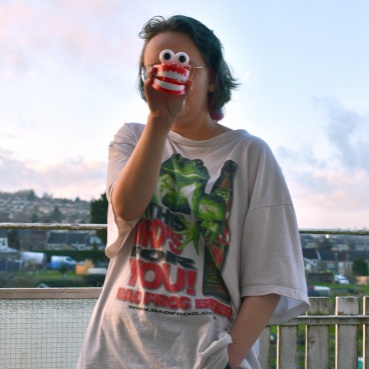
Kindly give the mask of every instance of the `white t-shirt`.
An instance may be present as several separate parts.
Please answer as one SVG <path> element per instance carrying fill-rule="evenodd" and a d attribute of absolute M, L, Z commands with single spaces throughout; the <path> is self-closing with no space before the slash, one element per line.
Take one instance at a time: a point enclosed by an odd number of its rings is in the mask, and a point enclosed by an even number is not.
<path fill-rule="evenodd" d="M 303 314 L 309 308 L 300 240 L 294 209 L 282 172 L 266 143 L 243 130 L 233 130 L 206 141 L 193 141 L 170 131 L 165 148 L 157 188 L 147 209 L 140 219 L 127 223 L 115 217 L 109 205 L 107 257 L 111 258 L 103 290 L 94 310 L 76 369 L 224 369 L 228 361 L 227 346 L 232 342 L 228 332 L 237 314 L 243 296 L 253 296 L 274 293 L 281 295 L 279 303 L 270 320 L 274 325 Z M 107 190 L 108 199 L 118 176 L 131 154 L 144 128 L 143 124 L 131 123 L 121 127 L 110 145 Z M 257 342 L 239 367 L 247 369 L 259 369 Z"/>

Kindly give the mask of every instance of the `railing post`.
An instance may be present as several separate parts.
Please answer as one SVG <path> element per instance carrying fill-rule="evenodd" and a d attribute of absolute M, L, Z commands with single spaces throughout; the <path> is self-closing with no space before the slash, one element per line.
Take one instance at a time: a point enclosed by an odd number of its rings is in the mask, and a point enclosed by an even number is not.
<path fill-rule="evenodd" d="M 270 367 L 270 343 L 271 331 L 269 326 L 267 326 L 263 331 L 259 339 L 259 348 L 260 346 L 259 355 L 259 361 L 262 369 L 269 369 Z"/>
<path fill-rule="evenodd" d="M 363 327 L 363 369 L 369 369 L 369 324 L 364 324 Z M 365 315 L 369 315 L 369 297 L 363 297 L 363 314 Z"/>
<path fill-rule="evenodd" d="M 305 358 L 305 369 L 327 369 L 329 361 L 329 325 L 323 325 L 321 326 L 306 326 L 306 335 Z M 321 297 L 317 298 L 309 298 L 311 306 L 307 314 L 308 315 L 330 315 L 330 299 L 327 297 Z"/>
<path fill-rule="evenodd" d="M 357 325 L 336 325 L 336 335 L 335 356 L 336 358 L 335 369 L 341 369 L 358 368 L 358 342 L 357 335 L 358 329 Z M 336 302 L 335 315 L 358 315 L 359 311 L 359 302 L 357 297 L 336 297 Z"/>
<path fill-rule="evenodd" d="M 297 368 L 298 357 L 297 346 L 298 326 L 278 326 L 277 349 L 277 369 Z"/>

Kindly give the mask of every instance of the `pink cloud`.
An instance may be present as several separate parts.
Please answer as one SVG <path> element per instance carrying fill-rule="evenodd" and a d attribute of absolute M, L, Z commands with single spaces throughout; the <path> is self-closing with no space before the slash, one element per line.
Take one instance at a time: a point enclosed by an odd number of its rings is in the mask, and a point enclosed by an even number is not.
<path fill-rule="evenodd" d="M 50 60 L 65 65 L 66 61 L 74 68 L 79 66 L 104 65 L 111 62 L 121 62 L 139 53 L 140 44 L 129 32 L 129 22 L 126 21 L 127 13 L 123 11 L 121 2 L 114 0 L 107 1 L 97 0 L 60 0 L 51 2 L 35 2 L 31 3 L 16 1 L 0 3 L 0 72 L 3 77 L 12 78 L 16 75 L 25 75 L 34 64 L 38 64 L 43 60 Z"/>
<path fill-rule="evenodd" d="M 22 162 L 13 158 L 9 151 L 0 150 L 0 177 L 2 180 L 0 187 L 0 191 L 9 192 L 13 192 L 27 188 L 33 188 L 38 194 L 49 193 L 56 197 L 74 198 L 78 196 L 82 199 L 89 200 L 92 198 L 98 198 L 101 193 L 105 192 L 106 163 L 82 160 L 69 160 L 45 166 L 32 161 Z"/>
<path fill-rule="evenodd" d="M 293 199 L 298 213 L 301 227 L 327 228 L 358 228 L 369 227 L 369 212 L 368 208 L 369 200 L 369 173 L 362 170 L 340 170 L 338 171 L 316 171 L 318 172 L 302 175 L 293 175 L 288 181 Z"/>

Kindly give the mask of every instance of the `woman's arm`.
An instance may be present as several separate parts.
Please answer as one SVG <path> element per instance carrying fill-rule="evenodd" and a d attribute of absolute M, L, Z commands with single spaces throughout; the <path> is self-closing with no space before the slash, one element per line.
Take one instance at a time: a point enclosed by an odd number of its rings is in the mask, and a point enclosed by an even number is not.
<path fill-rule="evenodd" d="M 144 130 L 132 154 L 119 176 L 114 186 L 112 194 L 112 204 L 115 214 L 122 219 L 126 221 L 130 221 L 139 218 L 145 210 L 152 197 L 158 179 L 164 148 L 168 134 L 177 116 L 182 110 L 185 104 L 186 99 L 191 90 L 192 82 L 188 81 L 185 94 L 181 96 L 174 96 L 157 91 L 151 87 L 151 82 L 156 71 L 154 69 L 145 83 L 145 91 L 150 113 Z"/>
<path fill-rule="evenodd" d="M 255 342 L 262 332 L 278 303 L 280 296 L 275 294 L 270 294 L 262 296 L 249 296 L 244 298 L 238 315 L 229 333 L 231 335 L 233 343 L 229 345 L 228 350 L 230 368 L 237 369 L 239 365 L 248 353 Z"/>
<path fill-rule="evenodd" d="M 115 214 L 122 219 L 126 221 L 130 221 L 139 218 L 146 208 L 153 194 L 157 182 L 165 144 L 169 130 L 164 123 L 162 124 L 149 116 L 147 123 L 141 136 L 133 152 L 118 177 L 113 189 L 112 196 L 112 203 Z"/>

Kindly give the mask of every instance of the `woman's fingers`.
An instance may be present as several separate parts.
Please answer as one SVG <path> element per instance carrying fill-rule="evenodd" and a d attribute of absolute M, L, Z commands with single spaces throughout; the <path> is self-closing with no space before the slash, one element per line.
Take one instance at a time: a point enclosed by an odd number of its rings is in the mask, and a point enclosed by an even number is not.
<path fill-rule="evenodd" d="M 157 72 L 157 68 L 153 67 L 148 74 L 145 83 L 145 90 L 146 98 L 150 111 L 156 115 L 156 116 L 167 117 L 174 120 L 177 115 L 182 111 L 185 105 L 185 101 L 192 90 L 193 82 L 192 80 L 188 80 L 185 84 L 185 90 L 184 94 L 180 95 L 174 95 L 161 91 L 159 91 L 152 86 Z"/>

